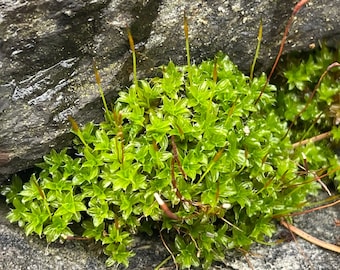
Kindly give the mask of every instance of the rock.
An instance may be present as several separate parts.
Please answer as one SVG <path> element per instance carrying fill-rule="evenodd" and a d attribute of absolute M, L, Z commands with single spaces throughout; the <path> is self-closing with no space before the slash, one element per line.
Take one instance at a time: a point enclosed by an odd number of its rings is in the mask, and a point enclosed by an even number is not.
<path fill-rule="evenodd" d="M 0 182 L 11 174 L 30 167 L 52 148 L 58 149 L 71 144 L 67 116 L 71 115 L 80 123 L 91 121 L 99 122 L 102 118 L 102 107 L 92 71 L 92 58 L 96 57 L 107 99 L 113 101 L 118 91 L 129 85 L 131 72 L 131 61 L 125 27 L 130 26 L 139 52 L 138 67 L 140 76 L 153 75 L 155 66 L 167 63 L 170 59 L 179 64 L 185 63 L 185 50 L 183 30 L 183 13 L 186 12 L 189 22 L 192 61 L 197 62 L 212 57 L 219 50 L 228 53 L 233 61 L 237 63 L 242 71 L 247 72 L 253 57 L 257 41 L 257 31 L 262 17 L 264 37 L 256 71 L 267 71 L 276 55 L 285 25 L 293 8 L 291 1 L 243 1 L 239 0 L 229 1 L 215 0 L 211 1 L 157 0 L 122 0 L 114 1 L 102 0 L 72 1 L 50 0 L 22 1 L 6 0 L 0 4 L 0 114 Z M 339 16 L 340 0 L 329 1 L 324 0 L 309 2 L 298 14 L 288 39 L 285 51 L 309 50 L 309 45 L 324 41 L 337 46 L 340 37 Z"/>

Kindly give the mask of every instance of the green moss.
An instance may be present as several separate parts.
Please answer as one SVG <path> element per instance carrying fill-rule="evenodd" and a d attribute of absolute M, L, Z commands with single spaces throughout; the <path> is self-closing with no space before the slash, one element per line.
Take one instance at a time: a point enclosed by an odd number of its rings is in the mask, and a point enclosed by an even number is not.
<path fill-rule="evenodd" d="M 277 93 L 277 112 L 281 119 L 288 122 L 291 126 L 291 142 L 296 143 L 312 138 L 311 142 L 294 148 L 296 153 L 305 153 L 308 161 L 312 161 L 308 169 L 319 171 L 319 175 L 322 171 L 328 175 L 328 179 L 334 179 L 338 190 L 340 190 L 339 180 L 340 180 L 338 157 L 334 152 L 334 149 L 338 148 L 339 136 L 339 107 L 340 79 L 339 75 L 340 69 L 336 62 L 340 62 L 340 49 L 330 49 L 325 46 L 321 46 L 321 48 L 317 49 L 306 58 L 302 60 L 297 57 L 289 59 L 285 68 L 284 75 L 288 83 L 282 85 Z M 318 141 L 317 143 L 313 143 L 315 137 L 321 135 L 327 138 L 331 137 L 331 139 Z"/>
<path fill-rule="evenodd" d="M 234 248 L 248 249 L 253 242 L 266 243 L 266 236 L 271 236 L 275 230 L 274 219 L 299 210 L 307 203 L 307 195 L 316 194 L 320 186 L 316 181 L 320 169 L 333 172 L 329 177 L 338 177 L 339 162 L 328 146 L 328 142 L 311 143 L 294 149 L 292 143 L 320 133 L 320 129 L 331 128 L 333 124 L 331 118 L 325 112 L 325 105 L 330 106 L 340 84 L 330 78 L 324 81 L 317 96 L 298 122 L 302 129 L 287 129 L 306 102 L 306 96 L 303 92 L 310 83 L 318 79 L 326 68 L 323 56 L 328 57 L 328 51 L 323 51 L 298 66 L 292 66 L 285 73 L 288 79 L 287 91 L 268 84 L 259 102 L 255 102 L 267 80 L 265 74 L 250 81 L 223 53 L 218 53 L 214 61 L 205 61 L 200 64 L 180 67 L 171 62 L 162 68 L 163 77 L 137 81 L 127 92 L 121 92 L 112 112 L 105 111 L 106 121 L 99 124 L 89 123 L 80 129 L 73 121 L 73 131 L 77 136 L 74 141 L 76 157 L 69 156 L 66 149 L 59 153 L 52 151 L 38 166 L 42 171 L 24 184 L 15 176 L 10 187 L 6 187 L 3 191 L 13 208 L 8 215 L 10 222 L 17 222 L 24 228 L 27 235 L 33 233 L 46 237 L 49 242 L 75 235 L 70 226 L 73 222 L 81 223 L 84 236 L 101 242 L 108 257 L 107 264 L 121 263 L 126 265 L 133 252 L 130 248 L 135 233 L 161 227 L 162 234 L 169 234 L 174 241 L 168 244 L 175 255 L 177 262 L 184 268 L 195 266 L 209 267 L 212 262 L 223 259 L 226 250 Z M 299 172 L 306 162 L 306 155 L 310 171 Z M 170 209 L 162 211 L 160 197 Z M 340 132 L 334 127 L 334 135 Z"/>

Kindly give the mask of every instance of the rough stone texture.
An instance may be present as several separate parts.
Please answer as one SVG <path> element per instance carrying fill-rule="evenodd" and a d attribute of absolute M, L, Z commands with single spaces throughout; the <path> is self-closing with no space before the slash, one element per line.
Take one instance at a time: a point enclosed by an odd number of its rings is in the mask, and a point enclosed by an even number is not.
<path fill-rule="evenodd" d="M 88 242 L 70 241 L 64 244 L 54 243 L 47 245 L 44 239 L 33 236 L 25 237 L 23 231 L 15 225 L 9 224 L 5 217 L 7 207 L 0 203 L 0 269 L 13 270 L 25 270 L 32 269 L 36 270 L 59 269 L 82 270 L 105 270 L 105 257 L 99 255 L 99 248 Z M 303 269 L 318 270 L 339 270 L 340 258 L 339 254 L 322 249 L 297 237 L 297 242 L 291 241 L 271 246 L 255 245 L 251 250 L 252 255 L 248 253 L 247 258 L 240 253 L 232 252 L 227 254 L 224 262 L 212 266 L 209 270 L 250 270 L 250 263 L 255 270 L 271 269 L 276 270 L 299 270 Z M 336 227 L 334 221 L 340 217 L 340 207 L 334 207 L 311 213 L 295 218 L 295 226 L 318 238 L 333 244 L 339 243 L 340 227 Z M 163 246 L 159 237 L 156 235 L 151 238 L 139 236 L 133 249 L 136 254 L 130 261 L 129 270 L 152 270 L 169 255 Z M 290 238 L 290 234 L 287 230 L 280 227 L 273 241 L 283 237 Z M 161 270 L 175 270 L 175 265 L 171 261 Z M 112 270 L 117 268 L 111 267 Z"/>
<path fill-rule="evenodd" d="M 189 21 L 192 58 L 195 63 L 212 56 L 219 50 L 228 53 L 244 72 L 248 70 L 253 57 L 260 18 L 263 19 L 264 32 L 261 53 L 258 63 L 258 72 L 267 70 L 276 54 L 285 24 L 291 13 L 295 1 L 259 0 L 202 1 L 168 0 L 72 0 L 44 0 L 29 1 L 2 0 L 0 6 L 0 181 L 10 174 L 31 166 L 52 148 L 60 148 L 70 143 L 69 126 L 66 115 L 72 115 L 79 122 L 100 121 L 102 114 L 101 104 L 92 73 L 92 57 L 96 58 L 102 77 L 104 89 L 108 99 L 113 100 L 118 90 L 128 86 L 131 75 L 131 62 L 125 27 L 130 25 L 139 51 L 138 69 L 141 76 L 151 75 L 154 67 L 166 63 L 171 59 L 180 64 L 185 62 L 185 51 L 183 31 L 183 14 L 185 10 Z M 337 45 L 340 34 L 340 16 L 339 12 L 340 0 L 327 1 L 322 0 L 310 2 L 300 11 L 290 32 L 286 47 L 286 52 L 294 50 L 308 50 L 310 44 L 325 40 L 332 45 Z"/>

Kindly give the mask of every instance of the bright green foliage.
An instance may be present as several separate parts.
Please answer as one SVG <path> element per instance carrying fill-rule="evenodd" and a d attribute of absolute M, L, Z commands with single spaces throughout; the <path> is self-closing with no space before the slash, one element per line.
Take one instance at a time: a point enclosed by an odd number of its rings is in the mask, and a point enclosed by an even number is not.
<path fill-rule="evenodd" d="M 292 120 L 304 104 L 299 102 L 299 94 L 292 92 L 276 101 L 276 88 L 272 85 L 267 86 L 259 102 L 255 103 L 266 80 L 265 75 L 249 81 L 225 55 L 219 53 L 214 61 L 206 61 L 199 65 L 177 67 L 172 61 L 163 70 L 163 77 L 139 81 L 126 92 L 121 92 L 111 115 L 106 112 L 107 120 L 98 125 L 90 123 L 76 132 L 75 147 L 78 153 L 76 158 L 70 157 L 65 149 L 59 153 L 52 151 L 39 166 L 43 170 L 23 186 L 18 178 L 13 179 L 12 186 L 4 189 L 8 202 L 14 206 L 8 216 L 11 222 L 17 222 L 25 228 L 27 234 L 34 233 L 46 236 L 48 242 L 74 235 L 70 226 L 73 222 L 80 222 L 84 230 L 82 235 L 101 242 L 108 257 L 107 264 L 122 263 L 128 265 L 128 258 L 134 254 L 130 249 L 133 234 L 139 231 L 151 231 L 150 222 L 160 227 L 163 233 L 169 233 L 174 243 L 168 243 L 178 262 L 184 268 L 195 266 L 209 267 L 213 261 L 223 259 L 226 249 L 241 247 L 247 249 L 254 242 L 264 242 L 275 230 L 273 218 L 301 209 L 306 202 L 307 195 L 315 193 L 319 188 L 312 171 L 306 175 L 299 173 L 299 164 L 304 165 L 302 151 L 306 155 L 311 170 L 338 166 L 337 158 L 318 144 L 309 144 L 294 151 L 290 137 L 299 138 L 300 134 L 291 132 L 286 136 L 288 125 L 285 119 Z M 289 89 L 296 87 L 303 90 L 305 84 L 321 74 L 305 75 L 287 71 Z M 155 193 L 160 195 L 177 218 L 172 217 L 164 213 L 155 199 Z M 301 121 L 310 121 L 303 125 L 307 131 L 315 117 L 322 111 L 307 111 Z M 333 90 L 324 89 L 322 98 L 327 104 Z M 305 70 L 311 72 L 313 66 L 308 59 Z M 289 104 L 289 110 L 283 109 L 277 113 L 277 107 Z M 217 80 L 212 79 L 216 60 Z M 319 66 L 315 72 L 322 72 L 325 68 Z M 338 137 L 340 132 L 334 128 L 333 133 Z"/>
<path fill-rule="evenodd" d="M 307 155 L 307 160 L 312 162 L 308 168 L 312 170 L 324 170 L 324 173 L 329 173 L 329 178 L 339 180 L 340 178 L 340 172 L 338 166 L 338 158 L 333 151 L 334 145 L 338 143 L 340 138 L 340 134 L 338 125 L 340 122 L 340 109 L 339 102 L 340 86 L 339 67 L 332 68 L 326 74 L 321 81 L 319 87 L 316 85 L 331 63 L 340 62 L 340 49 L 332 50 L 323 45 L 320 49 L 309 55 L 308 59 L 302 61 L 297 58 L 290 61 L 284 74 L 289 84 L 284 84 L 278 92 L 278 112 L 282 120 L 295 121 L 291 135 L 292 142 L 298 142 L 316 136 L 325 131 L 331 131 L 332 136 L 332 140 L 323 140 L 316 143 L 309 143 L 308 145 L 299 147 L 295 150 L 297 154 L 302 152 Z M 304 112 L 296 119 L 294 118 L 302 111 Z M 313 100 L 309 101 L 314 92 Z M 307 108 L 305 104 L 311 102 Z M 338 183 L 338 191 L 340 187 Z"/>
<path fill-rule="evenodd" d="M 284 84 L 279 92 L 278 104 L 280 108 L 280 112 L 286 120 L 293 120 L 296 115 L 304 108 L 312 93 L 315 88 L 318 81 L 329 65 L 336 61 L 340 61 L 339 57 L 340 49 L 338 51 L 331 51 L 325 45 L 314 53 L 309 55 L 308 59 L 304 60 L 295 59 L 289 62 L 287 69 L 284 75 L 287 79 L 287 84 Z M 333 125 L 332 118 L 327 115 L 330 105 L 335 102 L 340 91 L 339 76 L 338 77 L 339 68 L 332 68 L 323 79 L 316 93 L 316 98 L 313 99 L 312 102 L 301 116 L 304 125 L 308 130 L 310 122 L 314 119 L 318 118 L 318 124 L 320 129 L 331 126 Z M 299 130 L 304 130 L 300 125 Z"/>

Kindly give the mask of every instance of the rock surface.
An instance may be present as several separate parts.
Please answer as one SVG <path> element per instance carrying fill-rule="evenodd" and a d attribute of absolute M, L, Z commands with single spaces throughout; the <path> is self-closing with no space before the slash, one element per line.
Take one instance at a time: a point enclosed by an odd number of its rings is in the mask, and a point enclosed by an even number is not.
<path fill-rule="evenodd" d="M 84 242 L 71 241 L 64 244 L 54 243 L 47 245 L 44 239 L 32 236 L 26 238 L 23 231 L 15 225 L 9 224 L 5 217 L 7 209 L 1 202 L 0 207 L 0 269 L 13 270 L 26 270 L 30 269 L 39 270 L 58 269 L 81 270 L 105 270 L 105 257 L 98 254 L 99 248 Z M 249 264 L 256 270 L 270 269 L 277 270 L 299 270 L 303 269 L 324 270 L 337 270 L 340 264 L 340 258 L 339 254 L 319 248 L 297 237 L 297 242 L 291 241 L 272 246 L 255 245 L 251 250 L 252 254 L 246 257 L 239 253 L 228 253 L 224 263 L 213 265 L 209 270 L 246 270 L 251 269 Z M 320 239 L 334 244 L 339 243 L 340 227 L 336 227 L 334 221 L 340 217 L 340 208 L 335 206 L 320 211 L 314 212 L 295 218 L 295 226 Z M 169 255 L 162 245 L 159 235 L 151 238 L 140 236 L 136 240 L 136 244 L 133 250 L 137 255 L 130 260 L 129 270 L 152 270 Z M 289 231 L 279 228 L 275 241 L 280 237 L 290 237 Z M 171 261 L 161 270 L 176 270 L 175 265 Z M 112 270 L 117 268 L 111 267 Z"/>
<path fill-rule="evenodd" d="M 185 49 L 183 31 L 183 13 L 186 12 L 189 22 L 192 60 L 196 62 L 211 57 L 219 50 L 226 51 L 245 73 L 249 68 L 256 47 L 258 27 L 261 17 L 263 21 L 264 33 L 260 57 L 258 61 L 258 72 L 267 70 L 277 53 L 284 26 L 290 15 L 293 8 L 293 1 L 259 0 L 244 1 L 238 0 L 229 1 L 219 0 L 206 1 L 164 0 L 75 0 L 71 1 L 51 0 L 22 1 L 4 0 L 0 4 L 0 183 L 10 174 L 30 167 L 52 148 L 60 148 L 70 144 L 69 124 L 66 116 L 71 115 L 80 123 L 91 121 L 99 122 L 102 116 L 101 104 L 92 73 L 92 57 L 96 58 L 102 78 L 106 96 L 109 100 L 113 100 L 119 90 L 124 88 L 130 83 L 131 62 L 125 26 L 130 26 L 139 51 L 138 68 L 141 77 L 152 74 L 153 68 L 166 63 L 171 59 L 177 64 L 185 64 Z M 286 52 L 294 50 L 308 50 L 311 44 L 316 44 L 320 41 L 326 41 L 332 45 L 337 45 L 340 38 L 340 0 L 326 1 L 310 1 L 298 14 L 287 41 Z"/>

